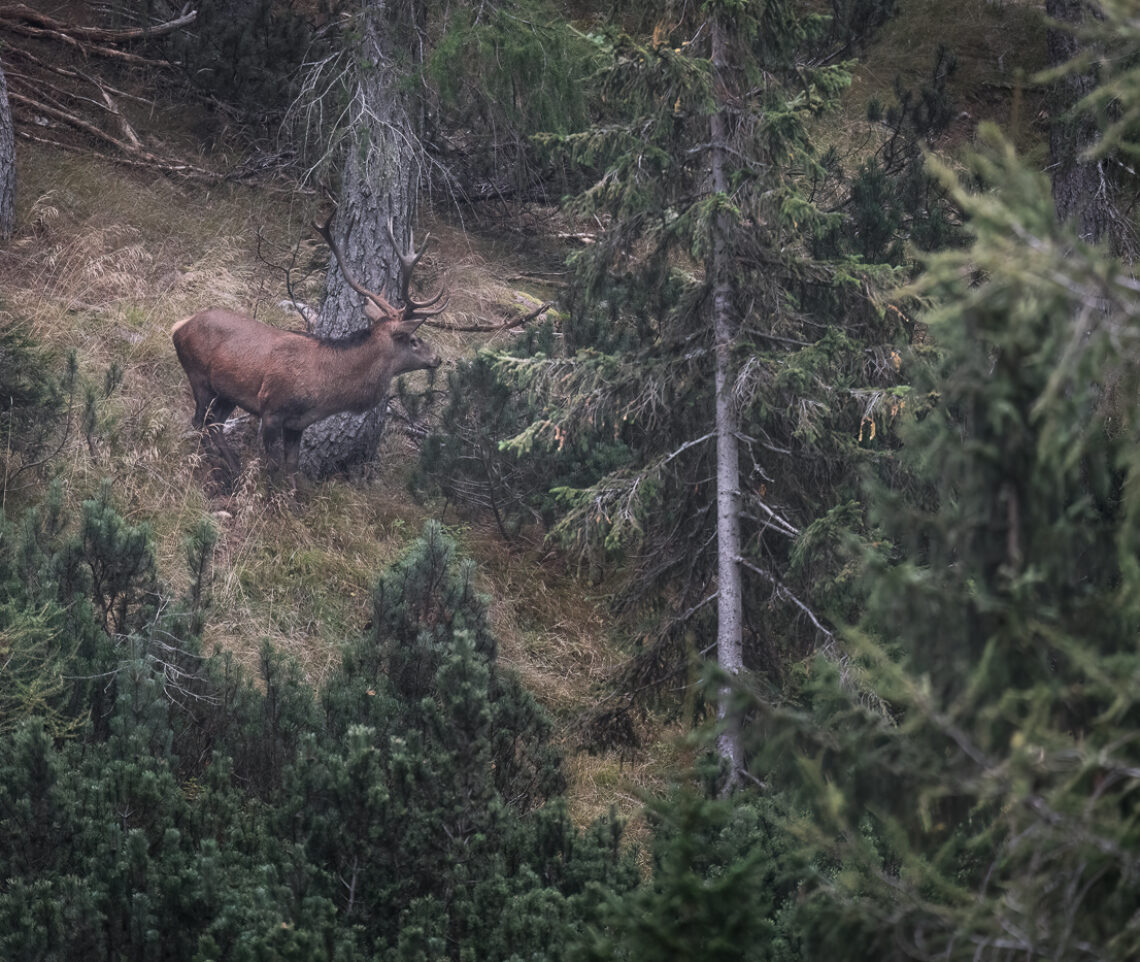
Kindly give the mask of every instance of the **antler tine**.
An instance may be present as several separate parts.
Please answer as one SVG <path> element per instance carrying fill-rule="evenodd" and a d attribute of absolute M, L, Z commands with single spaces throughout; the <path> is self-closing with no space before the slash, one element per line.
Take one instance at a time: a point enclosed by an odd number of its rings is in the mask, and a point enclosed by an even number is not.
<path fill-rule="evenodd" d="M 342 253 L 332 234 L 331 225 L 335 215 L 335 210 L 330 214 L 323 225 L 314 220 L 313 227 L 324 240 L 332 252 L 340 268 L 342 275 L 349 287 L 373 303 L 387 319 L 397 319 L 401 317 L 401 312 L 397 309 L 382 295 L 369 290 L 361 285 L 352 274 Z"/>
<path fill-rule="evenodd" d="M 387 232 L 394 251 L 401 264 L 400 297 L 405 307 L 405 316 L 410 319 L 414 317 L 421 320 L 442 313 L 446 308 L 448 300 L 445 288 L 441 288 L 435 295 L 423 301 L 414 300 L 410 294 L 410 283 L 412 272 L 425 253 L 430 239 L 430 233 L 425 236 L 419 251 L 415 251 L 414 238 L 411 243 L 412 251 L 402 252 L 394 234 L 392 217 L 387 220 Z M 437 304 L 444 299 L 443 305 L 430 311 L 424 310 Z"/>

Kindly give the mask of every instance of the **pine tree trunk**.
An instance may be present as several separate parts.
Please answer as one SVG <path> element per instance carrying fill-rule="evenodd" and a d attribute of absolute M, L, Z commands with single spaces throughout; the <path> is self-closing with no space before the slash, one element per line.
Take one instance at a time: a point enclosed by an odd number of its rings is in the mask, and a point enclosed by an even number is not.
<path fill-rule="evenodd" d="M 6 242 L 13 232 L 15 219 L 16 170 L 13 125 L 3 69 L 0 64 L 0 243 Z"/>
<path fill-rule="evenodd" d="M 1096 87 L 1097 79 L 1093 71 L 1069 74 L 1057 82 L 1055 94 L 1056 102 L 1050 134 L 1050 149 L 1053 196 L 1058 216 L 1062 221 L 1071 221 L 1081 238 L 1091 243 L 1107 240 L 1114 252 L 1120 253 L 1124 233 L 1113 226 L 1122 222 L 1117 205 L 1117 186 L 1105 160 L 1084 160 L 1082 154 L 1096 143 L 1099 133 L 1096 118 L 1087 111 L 1073 114 L 1073 107 Z M 1049 17 L 1072 28 L 1078 27 L 1090 17 L 1100 16 L 1098 6 L 1085 0 L 1046 0 L 1046 12 Z M 1081 39 L 1069 29 L 1055 28 L 1048 31 L 1049 58 L 1052 66 L 1060 66 L 1074 59 L 1081 51 Z"/>
<path fill-rule="evenodd" d="M 356 123 L 346 151 L 341 200 L 334 223 L 337 239 L 351 271 L 369 290 L 388 293 L 393 299 L 398 288 L 400 265 L 386 233 L 389 219 L 398 242 L 406 243 L 415 213 L 420 172 L 417 133 L 407 95 L 399 89 L 403 76 L 396 68 L 396 42 L 409 34 L 408 24 L 414 22 L 416 4 L 386 0 L 374 0 L 363 13 L 361 48 L 354 54 L 360 69 L 354 103 Z M 308 477 L 321 478 L 336 474 L 356 475 L 373 460 L 385 421 L 386 403 L 362 415 L 338 414 L 314 425 L 304 433 L 300 466 Z M 361 297 L 346 284 L 337 264 L 330 260 L 325 297 L 315 331 L 322 336 L 342 336 L 368 326 Z"/>
<path fill-rule="evenodd" d="M 718 666 L 729 676 L 737 676 L 743 669 L 743 632 L 742 583 L 740 565 L 740 493 L 737 413 L 732 398 L 732 348 L 735 332 L 731 258 L 728 240 L 732 228 L 727 213 L 717 213 L 711 249 L 711 262 L 715 347 L 715 424 L 717 460 L 717 496 L 718 612 L 717 647 Z M 718 738 L 718 751 L 727 770 L 723 792 L 729 793 L 737 786 L 744 762 L 739 727 L 731 712 L 732 684 L 724 684 L 718 694 L 717 715 L 722 728 Z M 723 106 L 710 117 L 712 187 L 716 193 L 728 196 L 728 112 Z M 726 27 L 717 19 L 712 25 L 712 59 L 714 71 L 720 74 L 725 65 Z M 718 95 L 724 93 L 718 84 Z"/>

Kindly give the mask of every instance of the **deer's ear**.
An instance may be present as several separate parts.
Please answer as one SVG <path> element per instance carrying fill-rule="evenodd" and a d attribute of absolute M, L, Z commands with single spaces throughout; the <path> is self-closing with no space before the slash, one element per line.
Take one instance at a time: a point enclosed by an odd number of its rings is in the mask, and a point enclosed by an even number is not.
<path fill-rule="evenodd" d="M 396 329 L 405 335 L 410 336 L 416 332 L 421 327 L 424 322 L 424 318 L 416 318 L 412 319 L 405 319 L 398 324 Z"/>

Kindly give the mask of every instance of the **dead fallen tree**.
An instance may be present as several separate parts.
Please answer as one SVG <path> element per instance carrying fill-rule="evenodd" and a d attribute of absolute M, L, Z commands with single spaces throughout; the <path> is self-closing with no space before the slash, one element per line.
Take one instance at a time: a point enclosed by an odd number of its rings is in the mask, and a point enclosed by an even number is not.
<path fill-rule="evenodd" d="M 148 144 L 146 136 L 130 118 L 132 110 L 143 118 L 157 105 L 151 98 L 125 88 L 131 85 L 141 89 L 154 73 L 171 70 L 179 64 L 155 54 L 155 41 L 193 25 L 198 11 L 186 7 L 174 19 L 113 28 L 92 24 L 66 23 L 23 4 L 0 4 L 0 41 L 16 136 L 24 140 L 187 178 L 216 181 L 228 177 Z M 115 82 L 108 76 L 119 72 L 135 79 L 135 83 Z"/>
<path fill-rule="evenodd" d="M 0 5 L 0 31 L 28 37 L 47 39 L 73 47 L 87 57 L 98 56 L 121 60 L 128 63 L 151 66 L 166 66 L 166 61 L 152 60 L 119 48 L 118 44 L 155 39 L 192 24 L 197 19 L 197 11 L 185 8 L 177 18 L 165 22 L 124 29 L 113 29 L 64 23 L 22 4 Z"/>

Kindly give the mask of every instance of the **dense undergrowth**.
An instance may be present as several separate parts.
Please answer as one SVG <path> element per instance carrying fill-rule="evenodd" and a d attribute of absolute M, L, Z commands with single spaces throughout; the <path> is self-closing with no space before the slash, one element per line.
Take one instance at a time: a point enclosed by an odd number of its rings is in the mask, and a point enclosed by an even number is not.
<path fill-rule="evenodd" d="M 205 515 L 218 527 L 203 642 L 207 652 L 219 647 L 254 672 L 264 642 L 297 661 L 311 684 L 317 686 L 338 666 L 342 644 L 369 620 L 368 597 L 378 571 L 406 548 L 428 518 L 439 517 L 482 563 L 480 571 L 503 642 L 504 657 L 562 720 L 566 742 L 579 701 L 610 664 L 600 602 L 586 597 L 533 535 L 503 544 L 489 518 L 458 514 L 454 506 L 412 495 L 407 486 L 417 449 L 394 421 L 371 477 L 351 483 L 337 478 L 307 489 L 299 506 L 265 483 L 254 423 L 239 427 L 245 473 L 233 495 L 210 497 L 205 455 L 188 422 L 193 403 L 167 333 L 172 322 L 210 304 L 229 306 L 289 327 L 300 320 L 278 304 L 286 297 L 281 269 L 301 240 L 301 256 L 291 278 L 301 299 L 318 297 L 323 255 L 306 231 L 315 200 L 305 193 L 255 191 L 245 187 L 205 190 L 29 148 L 22 183 L 21 232 L 3 256 L 5 330 L 45 355 L 40 378 L 14 399 L 16 421 L 27 425 L 25 437 L 13 429 L 3 482 L 3 502 L 11 517 L 38 502 L 46 478 L 60 477 L 62 502 L 74 509 L 109 478 L 120 510 L 151 525 L 157 566 L 175 592 L 185 585 L 182 542 Z M 500 240 L 493 245 L 503 266 L 489 273 L 473 236 L 440 223 L 435 248 L 424 265 L 453 290 L 451 317 L 493 316 L 514 308 L 515 290 L 495 276 L 510 276 L 518 257 Z M 582 772 L 581 811 L 591 818 L 627 794 L 628 767 L 572 756 L 571 765 Z M 435 331 L 431 337 L 452 360 L 469 349 L 471 336 Z M 405 379 L 417 395 L 427 387 L 422 375 Z M 5 360 L 32 369 L 6 348 Z M 53 420 L 38 413 L 45 404 L 59 415 Z"/>
<path fill-rule="evenodd" d="M 977 42 L 954 74 L 949 56 L 916 49 L 905 72 L 871 56 L 855 75 L 881 103 L 847 108 L 828 132 L 819 182 L 852 188 L 843 229 L 810 236 L 819 258 L 883 260 L 921 321 L 863 308 L 895 340 L 867 345 L 833 331 L 808 342 L 800 329 L 775 332 L 797 351 L 750 346 L 793 409 L 845 362 L 891 379 L 864 395 L 855 374 L 788 437 L 763 435 L 783 414 L 765 399 L 750 426 L 779 453 L 811 454 L 793 463 L 834 483 L 811 431 L 832 414 L 843 462 L 843 498 L 789 548 L 789 572 L 818 594 L 833 622 L 817 655 L 789 643 L 770 591 L 754 620 L 779 653 L 736 689 L 730 712 L 747 741 L 747 787 L 721 800 L 706 740 L 674 740 L 662 717 L 700 716 L 698 672 L 669 676 L 670 715 L 642 712 L 624 756 L 576 754 L 579 718 L 612 692 L 613 665 L 643 640 L 607 610 L 607 597 L 628 583 L 621 550 L 586 555 L 577 579 L 542 531 L 581 479 L 627 465 L 628 437 L 603 420 L 589 460 L 566 457 L 513 461 L 493 442 L 479 466 L 524 495 L 477 510 L 458 469 L 439 480 L 488 434 L 524 431 L 534 395 L 504 393 L 500 372 L 527 357 L 555 357 L 564 329 L 494 334 L 487 353 L 456 332 L 433 333 L 470 396 L 415 377 L 406 386 L 457 430 L 429 441 L 424 459 L 393 421 L 371 476 L 308 487 L 296 502 L 267 483 L 249 424 L 242 447 L 246 470 L 232 495 L 211 497 L 186 388 L 166 334 L 171 321 L 216 302 L 286 323 L 280 267 L 305 233 L 316 199 L 302 190 L 190 187 L 28 147 L 23 154 L 21 231 L 0 257 L 4 450 L 0 535 L 0 949 L 16 958 L 243 959 L 702 959 L 1107 958 L 1136 957 L 1136 600 L 1135 287 L 1130 268 L 1058 224 L 1046 179 L 1011 144 L 1042 154 L 1041 129 L 1019 112 L 1020 83 L 984 4 L 952 23 Z M 455 315 L 480 318 L 508 300 L 534 243 L 524 237 L 510 254 L 440 220 L 441 247 L 424 266 L 453 290 Z M 625 314 L 606 298 L 568 321 L 571 347 L 606 378 L 610 352 L 620 359 L 661 320 L 644 303 L 690 290 L 692 266 L 672 249 L 643 304 L 630 270 Z M 1009 120 L 1006 137 L 987 127 L 975 154 L 956 154 L 976 120 L 951 107 L 968 90 L 971 107 Z M 908 55 L 896 30 L 944 22 L 945 6 L 918 3 L 882 36 L 893 58 Z M 937 238 L 943 253 L 918 260 L 903 237 Z M 656 44 L 643 62 L 671 67 L 679 50 Z M 677 489 L 701 511 L 701 475 Z M 935 143 L 966 173 L 923 159 Z M 864 539 L 841 543 L 835 531 L 854 518 Z M 295 276 L 320 259 L 305 241 Z M 886 89 L 874 65 L 908 78 Z M 677 637 L 694 652 L 707 640 L 691 630 Z M 868 142 L 882 164 L 854 161 Z M 841 303 L 805 295 L 813 311 Z M 298 290 L 317 297 L 317 271 Z M 690 380 L 667 385 L 691 401 Z"/>

